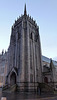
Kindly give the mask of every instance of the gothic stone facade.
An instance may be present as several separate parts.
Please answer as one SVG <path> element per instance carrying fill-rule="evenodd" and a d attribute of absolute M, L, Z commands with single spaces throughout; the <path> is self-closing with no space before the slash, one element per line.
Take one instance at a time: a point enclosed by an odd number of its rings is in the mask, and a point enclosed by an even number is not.
<path fill-rule="evenodd" d="M 54 88 L 56 91 L 57 89 L 57 61 L 55 61 L 51 59 L 44 56 L 42 56 L 42 71 L 43 75 L 42 73 L 43 77 L 43 83 L 47 83 L 50 87 L 51 85 L 53 89 Z"/>
<path fill-rule="evenodd" d="M 25 90 L 24 89 L 30 90 L 33 89 L 33 90 L 37 88 L 38 82 L 40 82 L 41 84 L 42 80 L 42 74 L 41 67 L 42 69 L 41 53 L 40 39 L 39 32 L 39 26 L 37 26 L 37 25 L 33 19 L 27 15 L 26 9 L 26 5 L 25 4 L 24 14 L 25 15 L 23 15 L 18 19 L 17 20 L 12 27 L 12 29 L 10 41 L 10 45 L 8 51 L 8 71 L 7 80 L 8 84 L 11 84 L 12 85 L 16 83 L 19 87 L 19 89 Z"/>
<path fill-rule="evenodd" d="M 7 53 L 5 52 L 4 54 L 3 50 L 1 55 L 0 53 L 0 87 L 3 87 L 6 83 L 7 70 L 8 61 L 7 60 Z"/>

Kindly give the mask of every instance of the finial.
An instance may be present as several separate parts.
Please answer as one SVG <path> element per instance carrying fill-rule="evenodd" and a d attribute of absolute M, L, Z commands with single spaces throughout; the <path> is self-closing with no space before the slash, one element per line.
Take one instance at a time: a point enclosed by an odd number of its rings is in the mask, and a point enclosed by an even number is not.
<path fill-rule="evenodd" d="M 25 3 L 24 11 L 24 15 L 28 14 L 27 13 L 26 9 L 26 5 Z"/>
<path fill-rule="evenodd" d="M 4 53 L 4 48 L 2 51 L 2 56 Z"/>

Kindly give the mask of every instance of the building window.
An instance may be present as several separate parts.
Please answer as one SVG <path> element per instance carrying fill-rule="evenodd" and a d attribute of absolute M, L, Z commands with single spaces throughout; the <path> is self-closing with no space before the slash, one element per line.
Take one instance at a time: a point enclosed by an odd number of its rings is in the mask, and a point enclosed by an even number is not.
<path fill-rule="evenodd" d="M 1 74 L 4 73 L 4 68 L 1 68 Z"/>
<path fill-rule="evenodd" d="M 38 35 L 35 35 L 35 41 L 36 43 L 38 39 Z"/>
<path fill-rule="evenodd" d="M 22 34 L 18 32 L 18 41 L 20 39 L 21 35 Z"/>
<path fill-rule="evenodd" d="M 30 35 L 30 39 L 33 39 L 33 36 L 31 31 Z"/>
<path fill-rule="evenodd" d="M 32 50 L 31 45 L 31 40 L 30 42 L 30 67 L 32 70 L 32 53 L 31 50 L 32 52 L 31 48 Z"/>
<path fill-rule="evenodd" d="M 0 77 L 0 83 L 1 81 L 1 75 Z"/>
<path fill-rule="evenodd" d="M 57 84 L 56 87 L 57 89 Z"/>
<path fill-rule="evenodd" d="M 46 77 L 44 77 L 44 82 L 47 83 L 48 83 L 48 78 Z"/>
<path fill-rule="evenodd" d="M 33 82 L 33 76 L 34 75 L 30 74 L 30 82 Z"/>
<path fill-rule="evenodd" d="M 1 76 L 1 82 L 3 82 L 3 76 Z"/>
<path fill-rule="evenodd" d="M 31 33 L 31 40 L 32 38 L 32 31 Z"/>

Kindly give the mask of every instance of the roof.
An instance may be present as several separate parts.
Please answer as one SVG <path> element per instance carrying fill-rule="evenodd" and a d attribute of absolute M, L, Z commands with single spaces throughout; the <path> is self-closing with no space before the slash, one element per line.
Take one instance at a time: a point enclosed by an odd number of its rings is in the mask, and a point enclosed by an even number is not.
<path fill-rule="evenodd" d="M 49 58 L 42 55 L 42 61 L 44 61 L 50 63 L 50 59 Z"/>
<path fill-rule="evenodd" d="M 57 61 L 52 60 L 54 65 L 57 66 Z"/>
<path fill-rule="evenodd" d="M 44 61 L 50 63 L 50 61 L 51 59 L 42 55 L 42 61 Z M 56 65 L 57 67 L 57 61 L 52 60 L 52 61 L 55 67 Z"/>

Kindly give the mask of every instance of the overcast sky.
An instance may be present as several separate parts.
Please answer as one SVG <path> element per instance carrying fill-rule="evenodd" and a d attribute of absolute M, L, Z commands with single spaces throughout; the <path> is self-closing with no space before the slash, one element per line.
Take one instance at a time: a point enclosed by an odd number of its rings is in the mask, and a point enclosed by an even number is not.
<path fill-rule="evenodd" d="M 26 2 L 27 10 L 27 14 L 28 14 L 32 17 L 33 17 L 34 20 L 36 20 L 37 24 L 39 27 L 39 31 L 41 43 L 42 54 L 45 56 L 52 58 L 57 57 L 57 0 L 0 0 L 0 51 L 1 53 L 2 49 L 7 50 L 10 42 L 11 28 L 11 27 L 13 24 L 15 20 L 16 18 L 17 20 L 17 17 L 21 16 L 22 13 L 23 15 L 24 10 L 24 6 Z"/>

